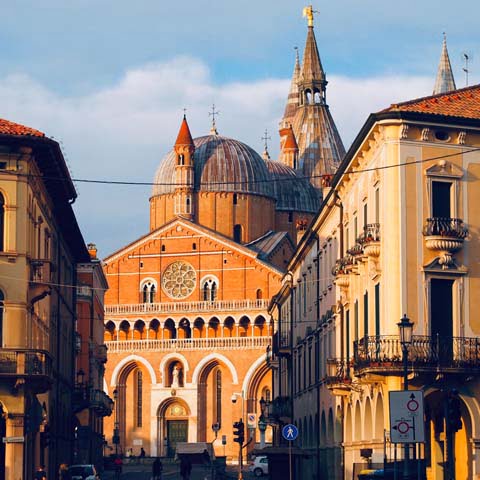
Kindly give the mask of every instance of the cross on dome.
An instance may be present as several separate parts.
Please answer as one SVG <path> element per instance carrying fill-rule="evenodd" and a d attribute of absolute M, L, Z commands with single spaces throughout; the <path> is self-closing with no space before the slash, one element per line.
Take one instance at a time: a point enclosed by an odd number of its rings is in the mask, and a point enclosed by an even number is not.
<path fill-rule="evenodd" d="M 217 132 L 215 117 L 220 114 L 220 112 L 216 110 L 215 104 L 213 102 L 212 107 L 212 111 L 208 113 L 210 114 L 208 115 L 212 117 L 212 125 L 210 131 L 210 133 L 214 135 L 218 135 L 218 130 Z"/>

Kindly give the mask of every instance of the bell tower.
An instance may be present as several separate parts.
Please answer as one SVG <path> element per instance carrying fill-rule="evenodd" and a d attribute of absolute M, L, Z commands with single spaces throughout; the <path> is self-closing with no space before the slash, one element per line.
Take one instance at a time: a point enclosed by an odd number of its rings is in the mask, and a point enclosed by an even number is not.
<path fill-rule="evenodd" d="M 174 147 L 174 151 L 176 156 L 175 163 L 175 174 L 174 213 L 190 220 L 194 220 L 195 213 L 194 198 L 194 157 L 195 147 L 185 115 L 184 115 Z"/>

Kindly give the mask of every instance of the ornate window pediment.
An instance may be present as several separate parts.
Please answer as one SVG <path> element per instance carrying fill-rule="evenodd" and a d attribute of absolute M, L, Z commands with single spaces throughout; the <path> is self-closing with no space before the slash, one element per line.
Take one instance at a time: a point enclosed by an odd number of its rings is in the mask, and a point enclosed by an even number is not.
<path fill-rule="evenodd" d="M 458 179 L 464 176 L 464 174 L 461 168 L 452 163 L 442 160 L 427 168 L 425 172 L 427 176 L 431 176 L 453 178 Z"/>

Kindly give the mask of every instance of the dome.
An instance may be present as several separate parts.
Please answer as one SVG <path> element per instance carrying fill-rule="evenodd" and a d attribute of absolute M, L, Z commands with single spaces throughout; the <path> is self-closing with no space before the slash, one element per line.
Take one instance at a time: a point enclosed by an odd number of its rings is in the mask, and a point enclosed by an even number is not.
<path fill-rule="evenodd" d="M 194 157 L 195 179 L 195 191 L 240 192 L 274 197 L 274 192 L 270 180 L 270 175 L 263 159 L 250 147 L 240 141 L 217 135 L 210 135 L 194 139 L 195 149 Z M 152 196 L 173 193 L 175 188 L 175 170 L 176 156 L 173 149 L 162 159 L 155 175 Z"/>
<path fill-rule="evenodd" d="M 276 210 L 283 210 L 314 213 L 317 213 L 320 204 L 317 192 L 307 179 L 299 177 L 295 171 L 289 167 L 277 161 L 269 160 L 265 162 L 272 179 L 272 185 L 276 199 L 277 199 Z"/>

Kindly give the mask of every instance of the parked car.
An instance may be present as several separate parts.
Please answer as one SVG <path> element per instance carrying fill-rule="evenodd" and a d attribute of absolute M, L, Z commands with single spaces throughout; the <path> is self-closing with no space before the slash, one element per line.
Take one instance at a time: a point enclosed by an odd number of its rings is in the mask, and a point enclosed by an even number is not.
<path fill-rule="evenodd" d="M 263 475 L 267 475 L 268 473 L 268 458 L 265 456 L 256 456 L 252 463 L 249 466 L 249 471 L 255 473 L 253 474 L 257 477 L 261 477 Z"/>
<path fill-rule="evenodd" d="M 82 465 L 73 465 L 69 467 L 69 472 L 72 480 L 100 480 L 100 477 L 96 470 L 94 465 L 90 464 L 86 464 Z"/>

